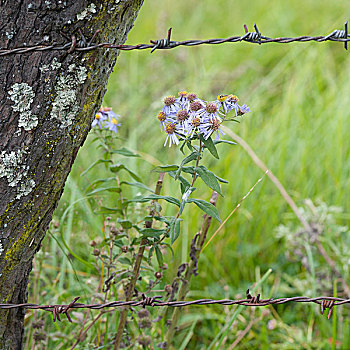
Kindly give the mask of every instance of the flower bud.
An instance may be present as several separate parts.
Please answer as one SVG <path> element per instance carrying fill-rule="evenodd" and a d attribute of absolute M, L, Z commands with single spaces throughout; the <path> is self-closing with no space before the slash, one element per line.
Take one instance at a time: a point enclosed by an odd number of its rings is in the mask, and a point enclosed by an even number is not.
<path fill-rule="evenodd" d="M 119 233 L 119 232 L 115 226 L 116 225 L 112 225 L 110 229 L 111 234 L 115 235 L 116 237 Z"/>
<path fill-rule="evenodd" d="M 163 278 L 162 277 L 162 273 L 158 271 L 154 274 L 157 279 Z"/>

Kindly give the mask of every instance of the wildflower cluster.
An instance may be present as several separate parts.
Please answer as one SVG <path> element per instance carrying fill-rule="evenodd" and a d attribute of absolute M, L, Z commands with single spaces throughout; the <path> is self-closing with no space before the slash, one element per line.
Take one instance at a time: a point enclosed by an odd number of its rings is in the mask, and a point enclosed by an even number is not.
<path fill-rule="evenodd" d="M 241 106 L 238 103 L 239 100 L 237 96 L 231 94 L 227 95 L 219 95 L 216 100 L 210 102 L 199 99 L 195 93 L 188 93 L 185 91 L 178 92 L 178 97 L 173 96 L 169 96 L 164 99 L 164 108 L 158 113 L 157 117 L 160 123 L 161 132 L 164 130 L 167 135 L 164 145 L 165 147 L 169 139 L 169 147 L 173 144 L 177 145 L 180 143 L 179 139 L 189 139 L 202 135 L 206 141 L 214 132 L 216 141 L 224 134 L 221 128 L 222 123 L 229 120 L 233 120 L 237 117 L 249 112 L 249 108 L 245 104 Z M 234 116 L 228 119 L 227 115 L 234 111 Z"/>
<path fill-rule="evenodd" d="M 92 127 L 98 126 L 100 130 L 104 128 L 117 133 L 117 127 L 121 125 L 118 121 L 118 119 L 120 116 L 115 114 L 110 107 L 103 107 L 105 108 L 101 108 L 95 116 L 95 118 L 92 123 Z"/>

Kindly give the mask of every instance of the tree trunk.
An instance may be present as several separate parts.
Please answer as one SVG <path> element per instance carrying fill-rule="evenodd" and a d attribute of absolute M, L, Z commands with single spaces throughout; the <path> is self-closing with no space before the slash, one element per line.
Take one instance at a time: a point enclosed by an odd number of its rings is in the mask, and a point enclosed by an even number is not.
<path fill-rule="evenodd" d="M 69 47 L 63 50 L 33 51 L 25 53 L 0 56 L 0 303 L 22 303 L 27 301 L 27 284 L 34 254 L 38 251 L 64 187 L 65 182 L 78 151 L 88 134 L 93 117 L 100 105 L 105 92 L 108 78 L 116 61 L 118 51 L 114 49 L 98 49 L 84 53 L 75 51 L 68 53 Z M 78 42 L 83 39 L 81 33 L 89 41 L 96 31 L 100 30 L 93 42 L 112 42 L 118 44 L 124 43 L 142 4 L 143 0 L 88 1 L 84 0 L 15 0 L 0 0 L 0 49 L 8 49 L 36 45 L 67 44 L 74 33 Z M 24 329 L 24 309 L 0 310 L 0 349 L 21 349 Z"/>

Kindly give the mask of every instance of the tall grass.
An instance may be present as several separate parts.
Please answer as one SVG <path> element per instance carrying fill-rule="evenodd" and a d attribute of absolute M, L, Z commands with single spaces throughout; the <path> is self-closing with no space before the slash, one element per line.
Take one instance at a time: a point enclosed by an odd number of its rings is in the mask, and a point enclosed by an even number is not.
<path fill-rule="evenodd" d="M 343 207 L 346 212 L 338 222 L 349 225 L 350 165 L 350 148 L 349 105 L 350 77 L 349 55 L 339 43 L 307 43 L 254 45 L 246 43 L 187 48 L 183 47 L 167 51 L 121 52 L 115 71 L 111 76 L 105 102 L 122 116 L 120 132 L 126 147 L 143 152 L 143 159 L 130 159 L 131 165 L 148 178 L 151 168 L 161 162 L 170 164 L 177 161 L 175 150 L 163 148 L 164 137 L 159 133 L 155 117 L 162 97 L 183 89 L 214 98 L 221 93 L 235 93 L 252 108 L 250 112 L 240 125 L 233 124 L 234 131 L 246 140 L 280 180 L 298 204 L 305 198 L 320 199 L 328 204 Z M 275 237 L 275 228 L 290 216 L 289 208 L 273 185 L 266 178 L 246 200 L 241 208 L 206 249 L 199 266 L 199 276 L 192 282 L 191 297 L 215 298 L 234 297 L 240 294 L 271 267 L 273 272 L 264 288 L 264 297 L 276 296 L 300 291 L 295 275 L 300 272 L 297 267 L 287 262 L 281 241 Z M 168 27 L 173 27 L 173 41 L 197 38 L 225 37 L 242 33 L 245 22 L 252 31 L 252 24 L 256 21 L 262 33 L 270 37 L 326 34 L 334 29 L 341 28 L 350 10 L 350 4 L 346 1 L 333 2 L 310 0 L 302 1 L 237 1 L 209 0 L 200 2 L 159 0 L 145 2 L 129 38 L 128 43 L 137 43 L 165 37 Z M 70 249 L 63 247 L 65 254 L 49 235 L 44 242 L 44 249 L 53 259 L 47 263 L 45 275 L 51 277 L 58 273 L 59 281 L 46 291 L 43 300 L 51 301 L 56 298 L 67 301 L 78 295 L 94 293 L 88 282 L 99 278 L 90 266 L 91 251 L 87 243 L 101 234 L 101 218 L 93 214 L 89 201 L 84 198 L 83 192 L 89 181 L 79 175 L 99 156 L 94 144 L 89 137 L 78 155 L 55 216 L 61 227 L 56 233 L 59 241 L 65 240 Z M 313 307 L 287 305 L 276 309 L 257 310 L 261 320 L 237 346 L 241 348 L 256 348 L 261 344 L 269 344 L 270 348 L 291 349 L 336 347 L 337 341 L 328 342 L 332 335 L 332 324 L 315 313 L 308 317 Z M 227 149 L 213 171 L 230 182 L 222 187 L 226 197 L 218 203 L 221 217 L 225 218 L 241 198 L 261 175 L 261 171 L 240 147 L 219 146 Z M 194 349 L 206 348 L 226 323 L 221 306 L 186 309 L 184 321 L 188 326 L 179 338 L 179 347 Z M 188 252 L 188 245 L 198 226 L 201 213 L 186 208 L 184 220 L 187 224 L 175 246 L 175 262 L 168 257 L 169 279 Z M 235 319 L 233 334 L 247 325 L 250 314 L 246 312 Z M 70 327 L 62 323 L 49 326 L 49 331 L 70 334 Z M 88 179 L 103 177 L 104 169 L 102 164 L 90 172 Z M 81 284 L 76 278 L 86 274 L 90 275 L 90 281 Z M 267 321 L 273 317 L 278 323 L 273 331 Z M 235 309 L 227 309 L 227 322 L 233 317 Z M 165 192 L 173 191 L 165 181 Z M 349 321 L 344 321 L 344 329 L 349 330 Z M 333 336 L 340 327 L 333 324 Z M 65 220 L 61 217 L 69 206 Z M 47 346 L 58 343 L 51 339 Z"/>

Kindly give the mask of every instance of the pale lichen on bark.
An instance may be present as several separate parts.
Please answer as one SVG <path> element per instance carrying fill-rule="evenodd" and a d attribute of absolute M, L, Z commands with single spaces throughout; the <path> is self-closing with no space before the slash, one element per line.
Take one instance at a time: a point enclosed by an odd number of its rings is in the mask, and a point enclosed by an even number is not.
<path fill-rule="evenodd" d="M 81 12 L 78 15 L 77 13 L 77 18 L 78 20 L 82 20 L 87 18 L 93 14 L 97 12 L 96 5 L 93 3 L 90 4 L 90 5 Z"/>
<path fill-rule="evenodd" d="M 81 86 L 85 81 L 87 77 L 87 69 L 83 66 L 77 66 L 74 64 L 68 65 L 68 70 L 59 76 L 56 87 L 56 96 L 52 104 L 52 109 L 50 117 L 59 121 L 61 127 L 66 127 L 71 125 L 74 121 L 76 116 L 80 109 L 80 105 L 76 102 L 79 100 L 77 94 Z"/>
<path fill-rule="evenodd" d="M 14 103 L 12 108 L 15 112 L 19 112 L 19 119 L 18 126 L 24 128 L 24 130 L 28 131 L 36 127 L 38 123 L 38 117 L 32 114 L 31 109 L 31 105 L 34 99 L 35 95 L 31 86 L 26 83 L 16 83 L 11 86 L 11 88 L 8 93 L 10 98 Z"/>
<path fill-rule="evenodd" d="M 22 164 L 24 156 L 26 152 L 23 150 L 18 150 L 17 152 L 13 151 L 7 153 L 3 151 L 0 156 L 0 178 L 5 177 L 10 187 L 14 187 L 16 192 L 16 199 L 20 199 L 21 197 L 29 194 L 35 186 L 35 181 L 28 177 L 28 173 L 29 167 Z"/>
<path fill-rule="evenodd" d="M 63 65 L 59 62 L 58 61 L 56 57 L 52 60 L 51 64 L 43 65 L 40 68 L 39 66 L 39 71 L 40 69 L 41 73 L 45 73 L 49 71 L 50 71 L 50 69 L 54 70 L 58 70 Z"/>

